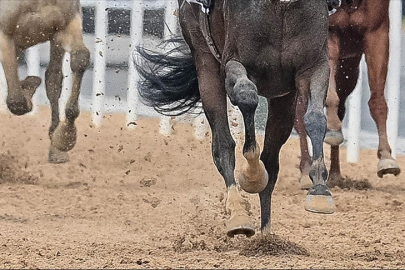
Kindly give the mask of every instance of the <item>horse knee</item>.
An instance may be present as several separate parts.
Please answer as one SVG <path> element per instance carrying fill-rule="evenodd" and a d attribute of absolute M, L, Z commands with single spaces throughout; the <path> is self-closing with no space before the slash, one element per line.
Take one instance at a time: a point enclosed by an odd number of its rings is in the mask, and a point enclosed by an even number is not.
<path fill-rule="evenodd" d="M 90 63 L 90 51 L 86 48 L 82 48 L 82 49 L 75 51 L 71 53 L 71 68 L 73 72 L 78 72 L 82 73 L 89 67 Z"/>

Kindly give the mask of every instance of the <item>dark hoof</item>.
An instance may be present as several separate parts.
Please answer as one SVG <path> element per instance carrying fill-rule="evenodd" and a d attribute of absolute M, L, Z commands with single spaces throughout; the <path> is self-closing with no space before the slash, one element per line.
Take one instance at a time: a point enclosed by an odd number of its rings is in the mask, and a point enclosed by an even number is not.
<path fill-rule="evenodd" d="M 395 160 L 391 159 L 383 159 L 379 161 L 378 165 L 378 169 L 377 173 L 378 177 L 382 178 L 383 176 L 387 174 L 391 174 L 395 176 L 397 176 L 399 175 L 401 171 L 399 166 Z"/>
<path fill-rule="evenodd" d="M 322 185 L 318 184 L 310 188 L 306 197 L 305 205 L 304 206 L 305 210 L 310 212 L 324 214 L 331 214 L 335 212 L 335 205 L 331 194 L 326 186 L 327 185 Z"/>
<path fill-rule="evenodd" d="M 327 133 L 326 131 L 324 142 L 332 146 L 339 146 L 344 140 L 344 138 L 341 129 L 339 130 L 327 130 Z"/>
<path fill-rule="evenodd" d="M 22 97 L 18 99 L 10 98 L 7 99 L 7 104 L 8 108 L 12 114 L 19 116 L 21 116 L 31 111 L 32 109 L 32 104 L 28 104 L 25 98 L 23 97 Z"/>

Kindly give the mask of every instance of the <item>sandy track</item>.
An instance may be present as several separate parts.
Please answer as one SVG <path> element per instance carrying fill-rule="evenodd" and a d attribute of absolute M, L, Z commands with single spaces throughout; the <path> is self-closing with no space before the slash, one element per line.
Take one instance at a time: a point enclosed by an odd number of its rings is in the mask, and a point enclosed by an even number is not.
<path fill-rule="evenodd" d="M 318 215 L 306 212 L 303 208 L 305 193 L 297 188 L 299 154 L 298 141 L 291 138 L 282 150 L 280 175 L 273 198 L 272 211 L 272 232 L 276 234 L 264 240 L 258 232 L 253 238 L 237 237 L 229 240 L 225 235 L 224 183 L 212 162 L 209 139 L 202 142 L 194 140 L 192 127 L 187 124 L 175 124 L 175 135 L 168 137 L 159 136 L 157 119 L 139 119 L 136 130 L 126 131 L 124 115 L 107 115 L 103 127 L 97 129 L 91 126 L 89 114 L 83 112 L 78 121 L 79 138 L 77 145 L 70 153 L 71 160 L 68 164 L 52 165 L 47 163 L 49 114 L 47 109 L 42 109 L 38 116 L 15 117 L 8 114 L 1 114 L 0 144 L 0 268 L 292 268 L 375 268 L 400 268 L 405 266 L 405 251 L 404 176 L 378 178 L 375 172 L 377 161 L 375 150 L 362 150 L 360 164 L 342 164 L 342 172 L 355 181 L 368 181 L 372 186 L 363 190 L 336 188 L 332 190 L 338 211 L 332 215 Z M 244 194 L 250 204 L 250 210 L 257 226 L 259 222 L 258 196 Z M 405 157 L 398 157 L 400 167 L 405 168 Z M 241 158 L 239 147 L 237 162 Z"/>

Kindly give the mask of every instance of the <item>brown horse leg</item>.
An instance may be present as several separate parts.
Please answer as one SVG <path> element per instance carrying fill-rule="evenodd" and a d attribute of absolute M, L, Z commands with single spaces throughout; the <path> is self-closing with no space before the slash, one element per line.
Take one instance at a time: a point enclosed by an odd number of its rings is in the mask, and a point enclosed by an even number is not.
<path fill-rule="evenodd" d="M 52 146 L 59 150 L 65 152 L 71 150 L 75 145 L 77 136 L 74 121 L 78 117 L 80 112 L 79 109 L 78 100 L 80 93 L 81 82 L 83 75 L 89 64 L 90 60 L 90 53 L 83 43 L 82 28 L 82 21 L 79 13 L 72 21 L 64 32 L 58 34 L 57 41 L 62 44 L 65 49 L 70 52 L 71 58 L 71 68 L 73 72 L 73 82 L 72 91 L 66 106 L 65 115 L 66 113 L 66 120 L 58 125 L 54 131 L 51 140 Z"/>
<path fill-rule="evenodd" d="M 243 154 L 247 162 L 242 167 L 238 181 L 242 189 L 250 193 L 259 193 L 266 187 L 268 180 L 268 175 L 265 169 L 263 162 L 259 160 L 260 154 L 260 149 L 256 140 L 254 120 L 255 113 L 259 100 L 256 87 L 254 83 L 248 79 L 245 67 L 239 62 L 232 60 L 226 64 L 226 89 L 231 102 L 240 109 L 244 119 L 245 129 L 245 143 L 243 149 Z"/>
<path fill-rule="evenodd" d="M 50 61 L 45 74 L 46 91 L 48 99 L 49 99 L 51 108 L 51 124 L 49 130 L 49 135 L 52 141 L 52 136 L 55 130 L 58 125 L 60 120 L 59 115 L 59 99 L 61 94 L 63 78 L 62 65 L 63 58 L 65 51 L 61 45 L 57 44 L 52 40 L 50 43 Z M 49 163 L 63 163 L 69 161 L 68 153 L 59 150 L 51 144 L 49 151 Z"/>
<path fill-rule="evenodd" d="M 9 109 L 13 114 L 18 115 L 24 115 L 32 110 L 32 104 L 31 99 L 37 88 L 41 84 L 41 79 L 37 77 L 31 76 L 20 82 L 18 74 L 17 53 L 17 48 L 15 43 L 12 38 L 5 35 L 0 31 L 0 47 L 2 58 L 1 59 L 7 83 L 8 89 L 8 93 L 6 102 Z"/>
<path fill-rule="evenodd" d="M 279 155 L 282 145 L 286 142 L 290 135 L 294 122 L 294 112 L 296 95 L 296 91 L 291 91 L 289 94 L 278 98 L 268 100 L 268 117 L 266 127 L 264 148 L 262 153 L 261 158 L 266 167 L 266 169 L 269 174 L 269 180 L 267 185 L 263 191 L 259 193 L 261 209 L 261 227 L 262 233 L 270 233 L 271 209 L 271 197 L 277 180 L 279 169 Z"/>
<path fill-rule="evenodd" d="M 209 54 L 200 55 L 196 50 L 196 65 L 198 72 L 199 89 L 204 110 L 210 125 L 212 132 L 212 151 L 214 162 L 220 174 L 224 178 L 228 193 L 226 204 L 227 212 L 231 214 L 227 226 L 227 236 L 232 237 L 236 234 L 244 234 L 249 237 L 255 234 L 255 228 L 245 208 L 245 204 L 237 186 L 234 176 L 235 164 L 235 143 L 230 132 L 227 114 L 227 106 L 225 86 L 219 77 L 220 71 L 219 64 L 213 56 Z"/>
<path fill-rule="evenodd" d="M 306 210 L 312 212 L 329 214 L 335 212 L 335 206 L 330 192 L 326 185 L 328 174 L 324 161 L 323 144 L 327 126 L 326 118 L 323 111 L 325 98 L 328 85 L 329 73 L 329 66 L 326 60 L 319 63 L 310 75 L 310 79 L 308 79 L 308 74 L 310 70 L 296 78 L 297 89 L 304 95 L 309 92 L 310 96 L 307 112 L 304 116 L 304 122 L 307 133 L 311 140 L 313 148 L 312 166 L 309 175 L 314 185 L 309 190 L 306 198 L 305 207 Z"/>
<path fill-rule="evenodd" d="M 339 103 L 338 108 L 337 115 L 340 122 L 342 121 L 345 115 L 346 108 L 345 103 L 349 95 L 355 88 L 358 80 L 359 74 L 359 64 L 361 59 L 361 55 L 349 58 L 341 59 L 337 62 L 337 69 L 335 77 L 336 82 L 336 86 Z M 340 152 L 339 145 L 331 144 L 331 161 L 328 184 L 329 187 L 335 186 L 337 181 L 340 181 L 342 177 L 340 167 Z"/>
<path fill-rule="evenodd" d="M 308 189 L 312 186 L 312 182 L 309 176 L 309 172 L 311 167 L 312 161 L 309 151 L 307 139 L 307 134 L 305 130 L 304 121 L 304 117 L 305 111 L 307 107 L 308 101 L 305 95 L 298 93 L 296 109 L 296 114 L 294 124 L 295 129 L 299 135 L 300 143 L 300 147 L 301 153 L 299 169 L 300 169 L 301 175 L 299 179 L 300 189 Z"/>
<path fill-rule="evenodd" d="M 339 40 L 337 36 L 330 34 L 328 39 L 329 57 L 330 74 L 329 79 L 329 85 L 325 104 L 327 109 L 327 130 L 325 136 L 324 142 L 330 145 L 340 145 L 344 140 L 342 132 L 342 124 L 338 114 L 340 101 L 337 88 L 336 81 L 336 76 L 338 68 L 338 60 L 340 51 L 339 46 Z"/>
<path fill-rule="evenodd" d="M 386 80 L 388 66 L 389 46 L 389 40 L 388 31 L 389 27 L 388 22 L 382 24 L 377 30 L 367 33 L 365 37 L 366 43 L 365 55 L 368 67 L 368 74 L 371 93 L 369 104 L 371 114 L 377 126 L 379 137 L 379 143 L 377 155 L 380 160 L 378 164 L 378 169 L 377 174 L 380 178 L 387 174 L 400 175 L 400 167 L 391 155 L 391 149 L 388 140 L 386 127 L 386 123 L 388 111 L 387 104 L 384 97 L 384 91 Z"/>

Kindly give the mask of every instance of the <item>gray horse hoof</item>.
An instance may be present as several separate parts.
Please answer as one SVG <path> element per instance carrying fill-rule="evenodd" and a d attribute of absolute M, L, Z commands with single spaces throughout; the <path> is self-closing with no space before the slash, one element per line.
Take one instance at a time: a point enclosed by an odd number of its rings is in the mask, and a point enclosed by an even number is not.
<path fill-rule="evenodd" d="M 55 147 L 51 145 L 50 149 L 49 150 L 49 155 L 48 159 L 49 163 L 55 164 L 59 164 L 68 162 L 69 160 L 69 156 L 67 152 L 64 152 L 59 150 Z"/>
<path fill-rule="evenodd" d="M 399 175 L 401 171 L 399 166 L 395 160 L 391 159 L 383 159 L 379 161 L 378 165 L 378 169 L 377 173 L 378 177 L 382 178 L 383 176 L 387 174 L 391 174 L 395 176 L 397 176 Z"/>

